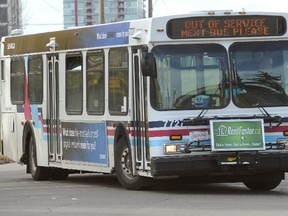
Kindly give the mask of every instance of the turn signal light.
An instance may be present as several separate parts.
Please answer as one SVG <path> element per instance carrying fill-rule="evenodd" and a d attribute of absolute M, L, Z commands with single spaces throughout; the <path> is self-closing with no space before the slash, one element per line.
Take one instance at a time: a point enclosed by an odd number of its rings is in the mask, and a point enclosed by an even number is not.
<path fill-rule="evenodd" d="M 170 140 L 182 140 L 182 135 L 171 135 L 170 138 Z"/>

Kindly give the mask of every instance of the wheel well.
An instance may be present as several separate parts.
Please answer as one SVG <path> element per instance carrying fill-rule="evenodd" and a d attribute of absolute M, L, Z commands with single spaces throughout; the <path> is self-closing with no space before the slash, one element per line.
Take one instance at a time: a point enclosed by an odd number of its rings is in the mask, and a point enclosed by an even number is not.
<path fill-rule="evenodd" d="M 124 139 L 127 141 L 128 148 L 131 150 L 129 138 L 127 129 L 124 123 L 121 122 L 117 124 L 114 138 L 114 156 L 116 152 L 116 148 L 119 140 L 123 138 Z"/>
<path fill-rule="evenodd" d="M 118 142 L 121 138 L 123 138 L 127 140 L 128 147 L 130 148 L 130 144 L 128 136 L 128 132 L 126 126 L 121 122 L 120 124 L 119 122 L 116 128 L 114 140 L 114 146 L 117 147 L 116 146 Z M 115 147 L 114 149 L 114 153 L 115 151 L 116 148 Z"/>
<path fill-rule="evenodd" d="M 35 136 L 34 135 L 31 123 L 30 122 L 26 122 L 23 129 L 22 144 L 22 150 L 23 148 L 22 156 L 20 160 L 22 163 L 27 164 L 29 163 L 29 145 L 31 137 Z"/>

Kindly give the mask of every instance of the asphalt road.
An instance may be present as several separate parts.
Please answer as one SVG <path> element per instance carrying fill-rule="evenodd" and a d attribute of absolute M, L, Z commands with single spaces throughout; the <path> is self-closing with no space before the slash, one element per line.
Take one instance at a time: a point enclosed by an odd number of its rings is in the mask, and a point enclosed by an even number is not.
<path fill-rule="evenodd" d="M 111 175 L 88 174 L 82 175 L 70 175 L 67 181 L 49 181 L 37 182 L 33 181 L 30 175 L 25 173 L 25 167 L 14 163 L 0 165 L 0 215 L 3 216 L 39 216 L 43 215 L 48 216 L 55 215 L 64 216 L 84 216 L 88 215 L 115 216 L 145 215 L 168 216 L 193 216 L 215 216 L 219 215 L 224 216 L 244 216 L 261 216 L 288 216 L 288 180 L 283 181 L 275 190 L 268 192 L 260 192 L 250 191 L 241 183 L 197 185 L 186 185 L 168 184 L 163 186 L 159 185 L 148 190 L 136 191 L 129 191 L 124 189 L 119 185 L 115 176 Z"/>

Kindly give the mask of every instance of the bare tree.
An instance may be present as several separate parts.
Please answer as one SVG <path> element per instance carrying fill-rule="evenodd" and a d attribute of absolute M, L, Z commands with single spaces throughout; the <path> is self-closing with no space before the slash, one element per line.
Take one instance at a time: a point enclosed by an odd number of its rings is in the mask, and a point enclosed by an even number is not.
<path fill-rule="evenodd" d="M 28 24 L 31 17 L 32 16 L 30 11 L 28 7 L 27 9 L 27 1 L 29 0 L 21 0 L 21 12 L 22 28 L 25 29 L 25 28 Z"/>
<path fill-rule="evenodd" d="M 28 24 L 29 18 L 29 11 L 27 11 L 25 7 L 27 2 L 27 0 L 8 0 L 8 8 L 7 6 L 8 14 L 8 31 L 10 34 L 12 30 L 18 29 L 22 29 Z M 24 13 L 25 10 L 25 15 Z"/>

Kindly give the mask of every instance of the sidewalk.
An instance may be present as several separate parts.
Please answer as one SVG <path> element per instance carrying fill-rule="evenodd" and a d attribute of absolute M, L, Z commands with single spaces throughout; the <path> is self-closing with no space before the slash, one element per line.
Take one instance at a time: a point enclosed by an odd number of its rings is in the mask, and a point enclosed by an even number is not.
<path fill-rule="evenodd" d="M 0 173 L 1 171 L 5 171 L 18 170 L 25 169 L 25 166 L 17 163 L 12 160 L 9 158 L 3 155 L 0 155 Z"/>
<path fill-rule="evenodd" d="M 0 173 L 4 171 L 12 171 L 23 170 L 25 173 L 26 168 L 25 166 L 17 163 L 11 162 L 13 163 L 8 163 L 0 165 Z"/>
<path fill-rule="evenodd" d="M 11 159 L 4 155 L 0 155 L 0 165 L 4 164 L 11 163 L 14 161 L 12 160 Z"/>

